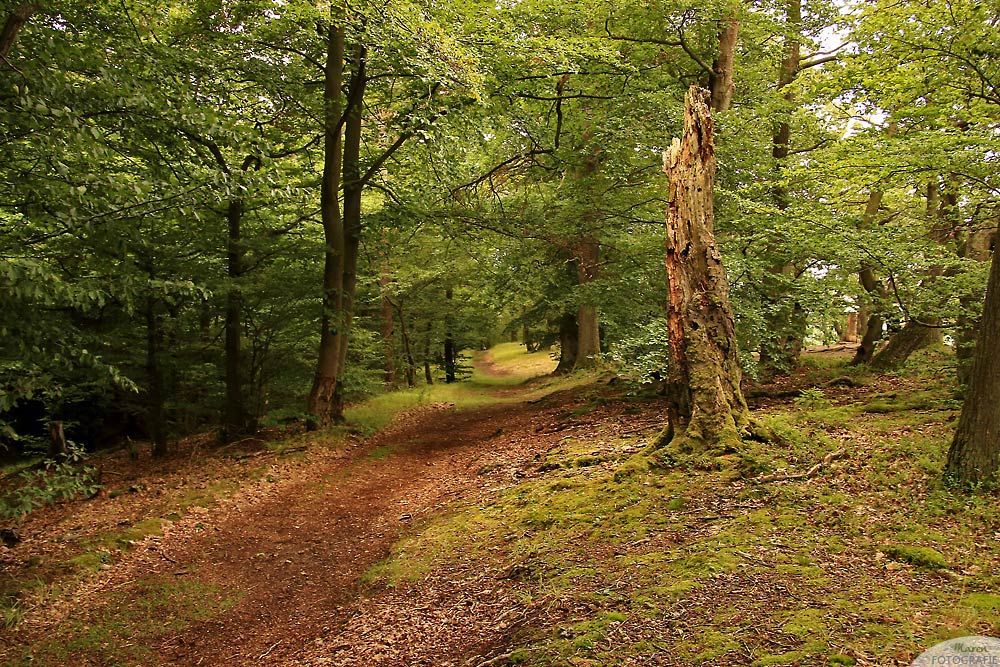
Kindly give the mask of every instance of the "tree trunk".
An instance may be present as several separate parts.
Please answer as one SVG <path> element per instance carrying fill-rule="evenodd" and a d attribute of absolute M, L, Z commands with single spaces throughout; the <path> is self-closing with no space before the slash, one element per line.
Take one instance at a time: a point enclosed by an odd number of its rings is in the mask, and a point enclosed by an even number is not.
<path fill-rule="evenodd" d="M 39 4 L 34 2 L 22 2 L 13 9 L 8 16 L 0 33 L 0 59 L 3 69 L 8 69 L 12 66 L 8 61 L 8 57 L 19 34 L 28 21 L 39 10 Z"/>
<path fill-rule="evenodd" d="M 837 332 L 838 336 L 838 342 L 843 343 L 857 343 L 859 339 L 859 317 L 858 313 L 847 313 L 846 321 L 842 326 L 838 326 Z"/>
<path fill-rule="evenodd" d="M 152 457 L 157 458 L 167 456 L 168 448 L 166 435 L 165 398 L 163 383 L 163 371 L 160 358 L 162 343 L 161 319 L 157 309 L 157 303 L 154 297 L 148 296 L 146 306 L 147 349 L 146 360 L 147 388 L 147 428 L 152 444 Z"/>
<path fill-rule="evenodd" d="M 416 368 L 411 345 L 411 339 L 401 305 L 397 305 L 396 310 L 400 324 L 400 328 L 403 350 L 407 364 L 405 372 L 407 387 L 411 388 L 415 386 Z"/>
<path fill-rule="evenodd" d="M 241 352 L 242 330 L 242 296 L 239 281 L 243 272 L 242 264 L 243 254 L 241 242 L 241 225 L 244 208 L 243 199 L 234 199 L 229 202 L 227 217 L 228 229 L 228 250 L 227 254 L 229 286 L 227 295 L 225 331 L 225 401 L 223 413 L 222 438 L 224 442 L 230 442 L 238 438 L 243 433 L 246 423 L 246 412 L 242 381 L 242 356 Z"/>
<path fill-rule="evenodd" d="M 667 237 L 666 262 L 669 295 L 667 315 L 671 362 L 668 389 L 668 425 L 660 439 L 660 444 L 669 439 L 679 451 L 707 451 L 736 446 L 749 425 L 749 412 L 740 388 L 741 374 L 727 277 L 714 236 L 713 194 L 715 173 L 714 122 L 708 107 L 709 93 L 692 86 L 686 97 L 684 137 L 676 139 L 664 157 L 664 169 L 670 180 L 666 217 Z"/>
<path fill-rule="evenodd" d="M 397 384 L 396 369 L 396 358 L 393 309 L 389 291 L 392 280 L 391 270 L 386 256 L 384 254 L 380 274 L 379 283 L 381 295 L 380 302 L 380 331 L 382 340 L 383 354 L 384 383 L 391 388 L 395 388 Z"/>
<path fill-rule="evenodd" d="M 711 92 L 711 105 L 713 110 L 717 112 L 727 111 L 731 106 L 735 91 L 734 74 L 734 62 L 740 24 L 734 15 L 720 22 L 719 43 L 719 54 L 713 64 L 709 85 Z"/>
<path fill-rule="evenodd" d="M 577 348 L 579 337 L 576 315 L 569 313 L 564 313 L 560 319 L 559 326 L 560 358 L 553 375 L 563 375 L 572 372 L 577 362 Z"/>
<path fill-rule="evenodd" d="M 50 429 L 50 438 L 48 450 L 48 456 L 50 459 L 57 460 L 65 458 L 69 454 L 68 445 L 65 437 L 63 423 L 61 420 L 54 420 L 49 423 Z"/>
<path fill-rule="evenodd" d="M 904 325 L 871 360 L 870 365 L 873 369 L 883 370 L 896 369 L 903 365 L 914 352 L 942 341 L 942 334 L 936 319 L 924 323 L 911 319 Z"/>
<path fill-rule="evenodd" d="M 344 60 L 344 31 L 342 17 L 337 16 L 328 29 L 324 89 L 324 162 L 321 191 L 321 214 L 325 245 L 323 284 L 323 306 L 319 352 L 316 372 L 307 407 L 309 428 L 328 427 L 332 421 L 333 401 L 338 379 L 340 355 L 340 314 L 338 301 L 342 300 L 344 281 L 345 232 L 339 202 L 342 161 L 342 138 L 340 119 L 342 114 L 341 95 Z"/>
<path fill-rule="evenodd" d="M 921 314 L 914 318 L 908 318 L 904 326 L 890 338 L 883 349 L 871 359 L 871 367 L 881 370 L 887 370 L 901 367 L 913 353 L 943 340 L 940 324 L 940 318 L 929 314 Z M 938 182 L 933 181 L 927 185 L 926 198 L 926 210 L 928 218 L 933 219 L 929 237 L 943 246 L 954 234 L 954 225 L 950 218 L 958 203 L 956 191 L 951 189 L 942 196 Z M 925 284 L 934 280 L 944 274 L 944 269 L 939 266 L 931 266 L 926 272 Z"/>
<path fill-rule="evenodd" d="M 350 330 L 353 323 L 357 282 L 357 267 L 360 248 L 362 196 L 364 187 L 360 167 L 360 157 L 364 95 L 367 83 L 366 64 L 367 51 L 362 43 L 356 47 L 353 59 L 355 68 L 349 81 L 343 145 L 343 222 L 345 238 L 342 287 L 337 304 L 340 317 L 341 331 L 338 342 L 338 373 L 342 373 L 347 364 Z M 338 383 L 331 409 L 331 423 L 340 423 L 344 421 L 344 406 L 343 388 Z"/>
<path fill-rule="evenodd" d="M 760 347 L 760 363 L 763 375 L 768 378 L 787 373 L 798 366 L 806 327 L 806 315 L 795 294 L 796 270 L 794 265 L 783 259 L 770 269 L 765 279 L 767 334 Z M 776 208 L 784 213 L 788 206 L 788 194 L 782 184 L 781 173 L 790 151 L 790 116 L 794 110 L 794 96 L 788 87 L 796 78 L 801 60 L 801 39 L 802 23 L 801 0 L 787 0 L 785 9 L 787 34 L 784 45 L 784 55 L 779 72 L 777 90 L 785 90 L 783 97 L 786 106 L 781 111 L 772 138 L 772 155 L 779 183 L 773 191 Z"/>
<path fill-rule="evenodd" d="M 423 364 L 426 385 L 433 385 L 434 383 L 432 371 L 430 362 L 431 346 L 432 323 L 428 321 L 425 332 Z"/>
<path fill-rule="evenodd" d="M 860 284 L 875 302 L 866 319 L 864 330 L 860 343 L 851 362 L 851 366 L 869 363 L 873 357 L 876 345 L 883 335 L 884 321 L 882 313 L 883 306 L 881 302 L 888 296 L 887 292 L 875 275 L 873 266 L 868 261 L 862 261 L 858 275 Z M 862 230 L 868 230 L 874 225 L 883 197 L 883 191 L 873 190 L 869 195 L 862 221 L 860 226 Z"/>
<path fill-rule="evenodd" d="M 963 314 L 957 325 L 956 338 L 956 349 L 958 382 L 962 386 L 969 384 L 972 360 L 976 341 L 976 332 L 979 325 L 979 318 L 971 317 L 965 314 L 972 312 L 977 305 L 974 301 L 975 297 L 969 294 L 960 297 Z M 963 256 L 967 259 L 983 262 L 989 261 L 996 234 L 996 227 L 991 226 L 983 228 L 975 228 L 970 231 L 963 245 Z"/>
<path fill-rule="evenodd" d="M 600 331 L 598 307 L 592 303 L 587 303 L 588 299 L 585 295 L 584 300 L 579 306 L 576 318 L 578 337 L 575 369 L 594 367 L 600 351 Z M 574 261 L 577 272 L 577 285 L 584 286 L 595 280 L 597 276 L 600 252 L 599 242 L 593 238 L 583 238 L 574 245 Z"/>
<path fill-rule="evenodd" d="M 955 435 L 950 447 L 945 468 L 945 476 L 964 486 L 995 482 L 1000 456 L 1000 364 L 995 363 L 1000 356 L 1000 264 L 994 252 L 977 343 L 973 356 L 969 386 Z"/>
<path fill-rule="evenodd" d="M 454 339 L 452 329 L 453 323 L 451 314 L 452 310 L 451 304 L 453 297 L 453 291 L 451 287 L 447 287 L 445 296 L 447 305 L 447 314 L 445 318 L 444 358 L 445 374 L 445 383 L 452 383 L 456 381 L 456 362 L 457 356 L 456 343 Z"/>

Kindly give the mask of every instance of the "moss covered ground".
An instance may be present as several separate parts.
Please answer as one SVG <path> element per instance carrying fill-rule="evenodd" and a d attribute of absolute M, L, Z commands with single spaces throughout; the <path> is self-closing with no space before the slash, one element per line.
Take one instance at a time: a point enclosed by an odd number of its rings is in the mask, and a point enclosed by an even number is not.
<path fill-rule="evenodd" d="M 852 375 L 851 382 L 826 383 L 851 373 L 835 364 L 807 368 L 795 380 L 804 383 L 797 398 L 758 401 L 753 413 L 780 435 L 780 443 L 744 442 L 742 450 L 716 460 L 666 459 L 645 447 L 656 430 L 626 431 L 619 420 L 604 422 L 603 412 L 630 410 L 639 424 L 656 416 L 657 400 L 621 392 L 582 404 L 593 428 L 561 442 L 528 477 L 482 505 L 458 507 L 399 542 L 392 556 L 368 573 L 373 585 L 405 586 L 407 581 L 454 569 L 470 559 L 516 589 L 530 614 L 498 650 L 507 663 L 527 665 L 907 665 L 925 648 L 956 635 L 1000 635 L 1000 515 L 995 492 L 960 493 L 942 484 L 940 473 L 958 410 L 950 354 L 930 350 L 898 374 L 880 376 Z M 810 479 L 760 482 L 807 469 L 838 449 L 845 453 Z"/>
<path fill-rule="evenodd" d="M 967 635 L 1000 635 L 1000 519 L 996 490 L 962 493 L 943 484 L 940 472 L 961 404 L 955 392 L 953 358 L 945 350 L 926 351 L 898 373 L 875 376 L 826 359 L 803 368 L 779 386 L 748 387 L 754 416 L 777 436 L 774 442 L 745 441 L 738 450 L 709 458 L 665 453 L 648 447 L 663 425 L 663 402 L 655 393 L 591 374 L 563 378 L 535 377 L 554 366 L 550 357 L 508 344 L 477 356 L 472 380 L 383 395 L 349 410 L 349 425 L 324 434 L 291 434 L 241 449 L 201 450 L 115 482 L 115 493 L 99 503 L 66 504 L 27 520 L 28 543 L 5 552 L 3 619 L 15 664 L 105 664 L 140 665 L 153 660 L 159 636 L 221 617 L 240 600 L 238 593 L 199 581 L 197 561 L 181 567 L 163 550 L 164 573 L 130 579 L 118 588 L 106 588 L 44 637 L 18 646 L 21 621 L 73 603 L 68 596 L 91 580 L 104 581 L 128 560 L 135 544 L 155 545 L 178 522 L 197 535 L 206 508 L 301 473 L 316 461 L 339 460 L 366 434 L 381 430 L 403 411 L 447 404 L 449 411 L 471 411 L 527 401 L 538 408 L 532 424 L 503 423 L 501 439 L 549 438 L 536 457 L 504 470 L 479 470 L 484 479 L 504 479 L 475 495 L 463 494 L 412 521 L 408 517 L 388 555 L 362 574 L 359 599 L 429 586 L 498 601 L 497 633 L 486 651 L 480 646 L 452 664 L 557 666 L 674 665 L 908 665 L 922 650 L 944 639 Z M 390 440 L 362 451 L 341 474 L 315 480 L 316 488 L 363 476 L 367 465 L 391 465 L 401 445 Z M 809 478 L 787 479 L 812 468 L 838 452 Z"/>

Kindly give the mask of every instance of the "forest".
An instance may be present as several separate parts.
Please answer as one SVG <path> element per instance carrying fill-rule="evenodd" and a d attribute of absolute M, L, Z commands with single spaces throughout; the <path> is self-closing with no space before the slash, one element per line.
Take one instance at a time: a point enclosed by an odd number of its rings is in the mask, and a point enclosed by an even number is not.
<path fill-rule="evenodd" d="M 12 665 L 272 664 L 283 665 L 908 665 L 933 644 L 963 636 L 1000 636 L 1000 516 L 996 513 L 1000 439 L 1000 265 L 992 260 L 1000 215 L 1000 3 L 995 0 L 499 0 L 118 0 L 0 0 L 0 658 Z"/>

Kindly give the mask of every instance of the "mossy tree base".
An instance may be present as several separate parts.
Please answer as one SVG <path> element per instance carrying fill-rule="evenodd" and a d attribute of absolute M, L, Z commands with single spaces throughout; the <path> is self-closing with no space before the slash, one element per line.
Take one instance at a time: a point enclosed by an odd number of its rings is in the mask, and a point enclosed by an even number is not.
<path fill-rule="evenodd" d="M 714 236 L 713 192 L 715 171 L 714 140 L 714 123 L 708 107 L 708 92 L 692 86 L 686 97 L 684 138 L 675 140 L 664 157 L 664 170 L 670 178 L 669 197 L 666 214 L 667 236 L 666 260 L 669 294 L 667 317 L 671 359 L 667 395 L 672 447 L 681 453 L 734 450 L 749 431 L 750 415 L 740 388 L 741 375 L 733 314 L 730 306 L 728 280 Z"/>

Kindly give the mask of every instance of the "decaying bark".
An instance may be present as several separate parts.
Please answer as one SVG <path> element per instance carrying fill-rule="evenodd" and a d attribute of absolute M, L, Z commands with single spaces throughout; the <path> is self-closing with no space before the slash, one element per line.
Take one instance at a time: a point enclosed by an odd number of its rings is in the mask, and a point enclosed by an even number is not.
<path fill-rule="evenodd" d="M 669 439 L 679 451 L 704 451 L 720 449 L 737 444 L 749 426 L 749 412 L 740 388 L 741 375 L 733 314 L 730 306 L 728 280 L 714 236 L 713 192 L 715 175 L 714 124 L 709 108 L 710 93 L 693 86 L 686 96 L 684 137 L 675 141 L 664 157 L 664 169 L 670 180 L 666 217 L 667 237 L 666 260 L 669 296 L 667 313 L 670 350 L 670 373 L 667 390 L 669 401 L 669 425 L 660 438 L 660 445 Z"/>
<path fill-rule="evenodd" d="M 954 438 L 950 447 L 944 474 L 958 483 L 969 485 L 995 481 L 1000 460 L 1000 366 L 996 362 L 1000 349 L 1000 264 L 994 252 L 977 343 L 974 351 L 968 390 Z"/>

